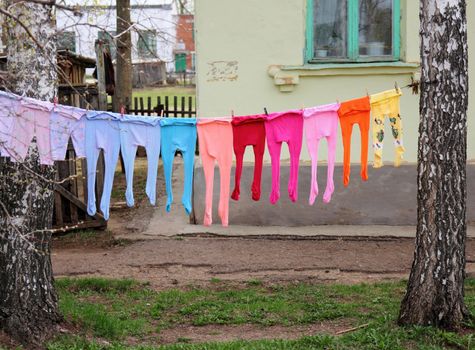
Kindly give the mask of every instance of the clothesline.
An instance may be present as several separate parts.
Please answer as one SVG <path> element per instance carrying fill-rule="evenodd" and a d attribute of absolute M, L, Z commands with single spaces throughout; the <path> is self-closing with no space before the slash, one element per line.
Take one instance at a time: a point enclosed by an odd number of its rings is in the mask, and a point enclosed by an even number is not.
<path fill-rule="evenodd" d="M 402 123 L 400 116 L 400 102 L 401 90 L 396 84 L 395 89 L 346 101 L 286 111 L 269 113 L 265 106 L 263 114 L 243 116 L 228 116 L 221 118 L 166 118 L 155 116 L 140 116 L 102 111 L 87 110 L 33 99 L 0 91 L 0 156 L 10 157 L 12 162 L 21 162 L 26 157 L 31 140 L 36 136 L 41 164 L 53 165 L 55 161 L 64 160 L 69 139 L 71 139 L 77 156 L 87 158 L 88 203 L 87 209 L 88 215 L 96 215 L 95 185 L 96 169 L 99 153 L 103 150 L 105 163 L 104 186 L 100 207 L 105 219 L 109 218 L 110 199 L 119 152 L 123 155 L 127 186 L 125 195 L 128 206 L 134 206 L 133 185 L 133 172 L 137 146 L 144 146 L 147 152 L 148 172 L 145 191 L 152 205 L 156 205 L 156 183 L 159 159 L 162 158 L 167 192 L 166 210 L 170 211 L 173 200 L 171 181 L 174 155 L 179 150 L 183 154 L 185 173 L 182 203 L 187 214 L 192 212 L 193 171 L 197 138 L 205 177 L 206 194 L 204 224 L 212 225 L 212 199 L 215 162 L 219 166 L 221 182 L 220 187 L 219 213 L 223 227 L 229 224 L 229 197 L 239 201 L 244 151 L 247 146 L 253 146 L 255 157 L 255 170 L 251 191 L 253 200 L 261 200 L 261 176 L 266 143 L 271 158 L 272 181 L 269 199 L 271 204 L 276 204 L 280 196 L 280 155 L 282 143 L 288 143 L 291 158 L 288 191 L 289 198 L 294 202 L 298 201 L 299 164 L 302 145 L 305 139 L 311 160 L 312 168 L 311 188 L 308 201 L 312 206 L 319 194 L 317 180 L 318 145 L 324 137 L 328 144 L 328 163 L 327 184 L 323 196 L 323 203 L 330 203 L 334 189 L 333 173 L 335 164 L 337 136 L 339 123 L 343 142 L 343 184 L 348 187 L 350 180 L 350 158 L 351 136 L 353 125 L 358 124 L 361 135 L 361 177 L 363 181 L 368 180 L 367 167 L 370 124 L 372 133 L 375 169 L 383 166 L 382 159 L 385 116 L 389 117 L 396 148 L 395 166 L 399 166 L 403 158 Z M 230 196 L 230 182 L 233 159 L 233 151 L 236 158 L 234 190 Z"/>

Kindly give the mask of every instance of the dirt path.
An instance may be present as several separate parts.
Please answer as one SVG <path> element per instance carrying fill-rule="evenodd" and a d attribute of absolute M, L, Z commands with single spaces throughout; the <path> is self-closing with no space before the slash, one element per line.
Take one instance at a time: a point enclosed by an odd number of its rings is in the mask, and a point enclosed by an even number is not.
<path fill-rule="evenodd" d="M 363 281 L 375 281 L 407 277 L 413 255 L 413 239 L 405 239 L 378 241 L 360 240 L 318 240 L 222 238 L 208 237 L 160 238 L 152 240 L 136 242 L 122 247 L 96 248 L 63 248 L 53 249 L 53 263 L 54 271 L 57 276 L 100 276 L 118 278 L 132 278 L 149 282 L 156 288 L 167 288 L 173 286 L 185 286 L 191 284 L 205 285 L 215 278 L 226 281 L 241 282 L 257 279 L 267 282 L 300 281 L 317 282 L 317 281 L 352 283 Z M 475 275 L 475 240 L 469 240 L 467 248 L 468 273 Z"/>

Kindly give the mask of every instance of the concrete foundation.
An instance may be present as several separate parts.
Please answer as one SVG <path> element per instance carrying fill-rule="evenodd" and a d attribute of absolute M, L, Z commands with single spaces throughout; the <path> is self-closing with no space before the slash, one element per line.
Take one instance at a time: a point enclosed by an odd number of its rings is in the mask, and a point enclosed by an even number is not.
<path fill-rule="evenodd" d="M 335 189 L 332 200 L 329 204 L 323 204 L 322 198 L 326 185 L 327 165 L 319 165 L 318 170 L 319 195 L 314 205 L 310 206 L 308 202 L 310 189 L 311 169 L 310 165 L 301 165 L 299 173 L 299 198 L 295 204 L 289 200 L 287 190 L 287 184 L 289 173 L 289 166 L 284 163 L 281 167 L 281 197 L 277 205 L 271 205 L 268 199 L 271 189 L 271 172 L 270 163 L 264 166 L 262 178 L 262 194 L 259 202 L 252 201 L 250 191 L 253 174 L 253 164 L 244 166 L 241 184 L 241 197 L 239 201 L 230 200 L 229 225 L 275 226 L 351 225 L 370 225 L 411 226 L 416 225 L 417 215 L 417 174 L 416 165 L 404 165 L 398 168 L 389 164 L 380 169 L 368 167 L 369 179 L 366 183 L 360 179 L 360 167 L 356 164 L 352 165 L 352 172 L 349 186 L 345 188 L 342 182 L 342 165 L 336 166 L 334 175 Z M 205 194 L 205 182 L 202 167 L 196 166 L 195 173 L 193 204 L 196 223 L 202 224 L 204 212 Z M 475 165 L 471 164 L 467 168 L 468 190 L 468 205 L 467 216 L 469 225 L 475 223 L 475 204 L 469 200 L 475 192 Z M 214 184 L 213 213 L 213 224 L 220 224 L 217 209 L 219 201 L 219 171 L 216 166 Z M 231 193 L 234 186 L 234 167 L 232 168 Z"/>

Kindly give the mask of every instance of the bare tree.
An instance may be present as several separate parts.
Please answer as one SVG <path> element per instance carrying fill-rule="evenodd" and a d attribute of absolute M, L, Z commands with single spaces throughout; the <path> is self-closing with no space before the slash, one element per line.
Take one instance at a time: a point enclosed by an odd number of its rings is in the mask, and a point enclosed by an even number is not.
<path fill-rule="evenodd" d="M 465 0 L 420 0 L 422 78 L 421 83 L 419 141 L 418 150 L 418 219 L 415 254 L 406 294 L 401 306 L 399 324 L 431 325 L 449 329 L 459 328 L 464 319 L 468 317 L 468 311 L 464 303 L 465 254 L 466 234 L 466 170 L 468 83 L 466 5 Z"/>
<path fill-rule="evenodd" d="M 40 165 L 39 154 L 34 141 L 25 160 L 21 163 L 8 162 L 2 159 L 0 168 L 0 328 L 22 343 L 38 344 L 51 335 L 61 318 L 58 311 L 57 296 L 54 286 L 50 255 L 51 233 L 47 230 L 51 227 L 54 198 L 53 193 L 54 167 Z M 8 0 L 2 9 L 7 25 L 7 52 L 10 87 L 16 93 L 43 100 L 52 100 L 55 94 L 57 81 L 56 64 L 56 45 L 54 40 L 50 40 L 55 31 L 51 5 L 23 2 Z"/>
<path fill-rule="evenodd" d="M 0 157 L 0 328 L 17 340 L 25 344 L 39 345 L 55 333 L 62 318 L 58 309 L 58 298 L 55 290 L 50 255 L 54 198 L 55 174 L 55 167 L 40 165 L 39 153 L 34 139 L 27 156 L 22 162 L 15 163 Z M 80 7 L 57 4 L 55 0 L 0 0 L 0 22 L 6 31 L 2 32 L 7 40 L 7 72 L 0 72 L 2 80 L 12 92 L 44 101 L 51 101 L 56 94 L 58 75 L 67 80 L 67 76 L 56 63 L 56 40 L 58 33 L 56 29 L 54 7 L 67 11 L 76 16 L 81 14 Z M 136 29 L 130 21 L 130 14 L 121 15 L 117 22 L 123 24 L 117 28 L 118 58 L 130 66 L 130 32 Z M 119 80 L 118 84 L 132 85 Z"/>

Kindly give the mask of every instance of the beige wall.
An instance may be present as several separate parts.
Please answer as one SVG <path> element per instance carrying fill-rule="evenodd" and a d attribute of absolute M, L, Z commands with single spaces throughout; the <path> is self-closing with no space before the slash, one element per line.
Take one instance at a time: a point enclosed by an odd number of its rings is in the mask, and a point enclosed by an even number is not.
<path fill-rule="evenodd" d="M 269 112 L 311 106 L 360 97 L 366 94 L 366 88 L 370 94 L 393 88 L 396 80 L 401 87 L 407 85 L 416 69 L 409 67 L 387 67 L 369 68 L 364 65 L 349 69 L 316 70 L 310 69 L 276 70 L 284 79 L 275 79 L 269 73 L 269 68 L 274 65 L 285 66 L 302 66 L 304 62 L 306 0 L 198 0 L 195 6 L 196 13 L 195 22 L 197 53 L 197 75 L 198 117 L 216 117 L 229 116 L 232 109 L 236 115 L 263 113 L 264 105 Z M 418 1 L 401 0 L 401 56 L 404 62 L 417 63 L 419 55 L 419 36 Z M 412 96 L 410 90 L 405 89 L 401 102 L 406 152 L 406 160 L 414 163 L 417 159 L 418 111 L 418 96 Z M 384 160 L 393 161 L 394 149 L 390 130 L 387 124 Z M 354 128 L 352 143 L 352 161 L 359 162 L 360 150 L 359 130 Z M 469 33 L 475 33 L 475 19 L 474 6 L 471 2 L 467 12 L 469 16 Z M 469 142 L 469 158 L 475 158 L 474 142 Z M 337 161 L 342 162 L 341 137 L 338 144 Z M 324 141 L 320 150 L 322 160 L 326 159 L 326 145 Z M 301 159 L 308 159 L 305 141 Z M 280 87 L 293 91 L 283 92 L 276 84 L 291 83 Z M 473 34 L 469 39 L 470 48 L 475 48 Z M 475 95 L 471 89 L 470 102 L 475 102 Z M 284 146 L 283 159 L 289 157 Z M 246 158 L 253 159 L 249 149 Z M 471 108 L 469 115 L 470 126 L 472 122 Z M 469 131 L 469 140 L 475 135 Z"/>

